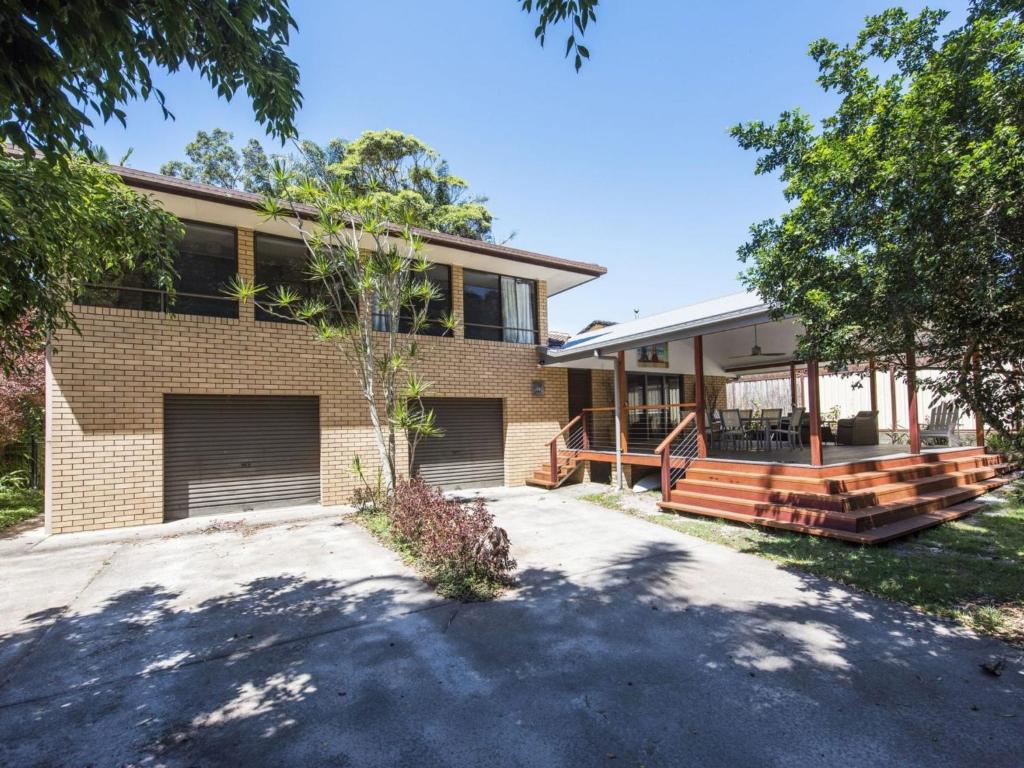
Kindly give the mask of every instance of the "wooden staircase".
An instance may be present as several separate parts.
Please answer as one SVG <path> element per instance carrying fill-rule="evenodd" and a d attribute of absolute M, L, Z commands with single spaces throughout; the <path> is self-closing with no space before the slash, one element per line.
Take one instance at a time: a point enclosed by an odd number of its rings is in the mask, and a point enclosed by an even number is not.
<path fill-rule="evenodd" d="M 549 489 L 559 487 L 573 476 L 583 463 L 577 459 L 575 451 L 557 451 L 557 481 L 552 483 L 551 465 L 550 461 L 542 465 L 540 469 L 536 470 L 531 477 L 527 478 L 526 483 L 533 486 Z"/>
<path fill-rule="evenodd" d="M 696 459 L 689 465 L 685 477 L 674 484 L 669 499 L 658 503 L 663 509 L 734 520 L 835 538 L 865 544 L 882 543 L 971 513 L 981 505 L 971 500 L 1009 481 L 1004 475 L 1016 468 L 996 455 L 986 455 L 983 448 L 968 448 L 818 467 L 760 462 Z"/>

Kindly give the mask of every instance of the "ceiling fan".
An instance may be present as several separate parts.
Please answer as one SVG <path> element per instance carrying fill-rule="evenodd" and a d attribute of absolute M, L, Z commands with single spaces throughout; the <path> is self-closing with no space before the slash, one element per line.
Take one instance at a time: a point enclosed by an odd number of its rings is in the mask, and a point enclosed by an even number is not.
<path fill-rule="evenodd" d="M 790 354 L 786 352 L 764 352 L 758 343 L 757 336 L 757 324 L 754 327 L 754 340 L 749 355 L 732 355 L 729 359 L 745 358 L 750 357 L 772 357 L 787 356 Z"/>

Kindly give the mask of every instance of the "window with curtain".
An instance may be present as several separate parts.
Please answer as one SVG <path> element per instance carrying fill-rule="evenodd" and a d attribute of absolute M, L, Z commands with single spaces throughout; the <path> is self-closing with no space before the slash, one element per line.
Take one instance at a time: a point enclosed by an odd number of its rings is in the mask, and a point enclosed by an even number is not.
<path fill-rule="evenodd" d="M 529 344 L 537 343 L 536 307 L 536 282 L 528 279 L 464 270 L 464 325 L 466 338 Z"/>
<path fill-rule="evenodd" d="M 426 321 L 419 331 L 420 335 L 445 336 L 451 335 L 451 331 L 445 328 L 442 322 L 443 318 L 450 314 L 452 310 L 451 299 L 451 269 L 449 265 L 439 264 L 432 264 L 424 275 L 438 291 L 439 297 L 429 302 L 426 306 Z M 374 329 L 380 331 L 388 331 L 389 318 L 383 314 L 374 314 Z M 399 331 L 407 334 L 411 328 L 412 320 L 411 315 L 399 315 Z M 418 309 L 422 309 L 423 302 L 417 302 Z"/>
<path fill-rule="evenodd" d="M 681 402 L 682 392 L 682 377 L 678 375 L 627 373 L 627 401 L 629 406 L 667 405 Z M 631 424 L 647 423 L 653 428 L 662 428 L 675 425 L 681 416 L 680 408 L 672 408 L 668 414 L 664 410 L 638 411 L 629 411 L 629 420 Z"/>

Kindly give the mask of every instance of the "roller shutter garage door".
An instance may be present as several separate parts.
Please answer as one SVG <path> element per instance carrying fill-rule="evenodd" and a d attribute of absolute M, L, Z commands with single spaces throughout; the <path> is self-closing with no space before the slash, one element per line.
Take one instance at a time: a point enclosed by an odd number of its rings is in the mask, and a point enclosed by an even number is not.
<path fill-rule="evenodd" d="M 316 397 L 290 396 L 220 396 L 164 395 L 164 499 L 165 519 L 175 519 L 218 512 L 237 511 L 316 502 L 320 499 L 319 401 Z"/>
<path fill-rule="evenodd" d="M 448 489 L 497 486 L 504 484 L 503 418 L 502 401 L 498 399 L 437 398 L 424 400 L 424 406 L 434 412 L 437 426 L 445 433 L 440 437 L 422 439 L 417 447 L 414 459 L 413 474 L 421 476 L 426 483 Z"/>

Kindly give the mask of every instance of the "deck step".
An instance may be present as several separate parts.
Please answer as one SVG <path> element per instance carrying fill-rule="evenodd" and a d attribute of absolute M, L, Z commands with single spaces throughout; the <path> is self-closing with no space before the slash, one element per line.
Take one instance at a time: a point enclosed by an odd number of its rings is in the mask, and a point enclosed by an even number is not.
<path fill-rule="evenodd" d="M 560 486 L 576 473 L 578 469 L 582 466 L 582 462 L 578 461 L 574 455 L 560 452 L 558 459 L 556 481 L 552 482 L 550 461 L 545 463 L 529 477 L 526 480 L 525 484 L 550 490 Z"/>
<path fill-rule="evenodd" d="M 672 491 L 670 502 L 733 513 L 752 518 L 760 518 L 817 527 L 824 527 L 849 531 L 863 531 L 917 515 L 934 511 L 972 499 L 1008 481 L 1006 478 L 992 478 L 975 483 L 922 492 L 910 497 L 847 511 L 815 508 L 800 505 L 764 502 L 730 496 L 682 491 Z"/>
<path fill-rule="evenodd" d="M 674 491 L 685 493 L 698 493 L 744 499 L 764 503 L 779 504 L 845 512 L 920 495 L 924 492 L 967 485 L 994 478 L 1006 465 L 997 465 L 932 475 L 912 480 L 892 482 L 850 492 L 830 493 L 809 489 L 794 490 L 774 488 L 764 482 L 754 485 L 698 479 L 684 478 L 675 483 Z"/>
<path fill-rule="evenodd" d="M 900 446 L 893 446 L 895 454 L 887 458 L 882 457 L 822 466 L 778 463 L 773 463 L 769 452 L 759 461 L 742 461 L 710 458 L 694 460 L 693 469 L 702 470 L 707 468 L 744 473 L 769 475 L 773 477 L 808 477 L 821 479 L 830 477 L 898 469 L 948 461 L 969 461 L 976 458 L 985 461 L 993 457 L 981 447 L 956 448 L 917 455 L 898 453 Z"/>
<path fill-rule="evenodd" d="M 667 510 L 710 517 L 721 518 L 757 525 L 831 538 L 861 544 L 880 544 L 939 525 L 945 522 L 961 518 L 984 506 L 983 502 L 967 501 L 943 509 L 918 515 L 865 531 L 853 531 L 782 521 L 687 504 L 672 502 L 660 502 L 659 507 Z"/>
<path fill-rule="evenodd" d="M 776 474 L 760 471 L 741 471 L 721 468 L 715 460 L 695 460 L 687 470 L 687 479 L 727 483 L 746 486 L 803 492 L 834 494 L 854 491 L 897 482 L 905 482 L 954 472 L 991 467 L 1006 467 L 1001 458 L 994 456 L 975 456 L 939 462 L 928 462 L 887 470 L 876 470 L 826 477 L 817 477 L 804 475 Z M 784 469 L 787 465 L 777 465 L 778 470 Z"/>

